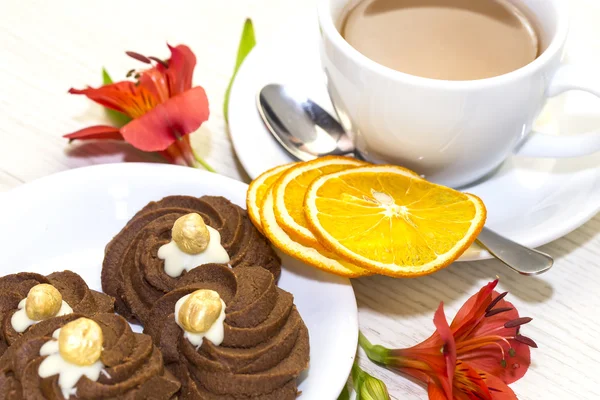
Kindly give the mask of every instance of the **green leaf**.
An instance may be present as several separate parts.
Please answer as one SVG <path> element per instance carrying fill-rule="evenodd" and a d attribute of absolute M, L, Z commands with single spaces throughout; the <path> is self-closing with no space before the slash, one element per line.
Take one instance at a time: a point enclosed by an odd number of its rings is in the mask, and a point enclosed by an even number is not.
<path fill-rule="evenodd" d="M 344 387 L 337 400 L 349 400 L 350 398 L 350 394 L 347 386 L 348 385 L 344 386 Z"/>
<path fill-rule="evenodd" d="M 228 107 L 231 88 L 238 71 L 244 60 L 256 44 L 256 40 L 252 20 L 248 18 L 245 22 L 240 42 L 239 44 L 236 62 L 233 74 L 228 85 L 225 95 L 223 112 L 226 122 L 228 122 Z"/>
<path fill-rule="evenodd" d="M 132 120 L 130 117 L 122 113 L 105 107 L 106 113 L 111 122 L 120 128 Z M 113 83 L 113 81 L 109 74 L 105 68 L 103 68 L 102 71 L 103 82 L 103 86 L 108 85 Z"/>
<path fill-rule="evenodd" d="M 367 355 L 370 360 L 381 364 L 388 365 L 390 362 L 389 351 L 390 350 L 380 345 L 373 345 L 359 330 L 359 346 L 363 348 Z"/>
<path fill-rule="evenodd" d="M 113 81 L 109 74 L 105 68 L 102 69 L 103 81 L 103 85 L 108 85 L 113 83 Z"/>

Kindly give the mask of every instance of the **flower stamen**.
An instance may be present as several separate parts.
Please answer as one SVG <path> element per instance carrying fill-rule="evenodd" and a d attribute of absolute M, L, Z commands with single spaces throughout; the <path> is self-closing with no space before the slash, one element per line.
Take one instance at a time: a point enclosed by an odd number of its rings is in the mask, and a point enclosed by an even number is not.
<path fill-rule="evenodd" d="M 489 317 L 513 310 L 513 308 L 507 307 L 503 308 L 500 308 L 492 310 L 489 311 L 485 313 L 485 317 Z"/>
<path fill-rule="evenodd" d="M 486 309 L 486 313 L 492 310 L 495 305 L 505 297 L 508 293 L 509 292 L 504 292 L 499 295 L 490 303 Z"/>
<path fill-rule="evenodd" d="M 167 62 L 157 57 L 151 56 L 149 56 L 148 59 L 152 60 L 162 65 L 166 68 L 170 67 L 169 66 Z"/>
<path fill-rule="evenodd" d="M 506 322 L 504 325 L 505 328 L 515 328 L 528 323 L 532 321 L 532 318 L 528 317 L 521 317 L 523 318 L 519 318 Z"/>
<path fill-rule="evenodd" d="M 514 338 L 515 340 L 528 346 L 534 348 L 538 348 L 536 342 L 529 338 L 522 335 L 516 335 Z"/>
<path fill-rule="evenodd" d="M 506 358 L 504 349 L 501 344 L 496 341 L 492 340 L 484 341 L 480 343 L 476 343 L 465 346 L 462 345 L 457 347 L 457 354 L 461 354 L 465 353 L 487 346 L 496 346 L 499 348 L 502 355 L 503 362 Z M 510 348 L 510 343 L 505 338 L 498 337 L 507 343 Z"/>
<path fill-rule="evenodd" d="M 499 341 L 505 342 L 510 349 L 511 346 L 508 340 L 513 338 L 506 338 L 502 336 L 496 335 L 492 335 L 490 336 L 484 336 L 466 340 L 461 341 L 463 342 L 457 343 L 457 351 L 462 351 L 464 347 L 475 348 L 482 347 L 489 344 L 496 343 Z"/>
<path fill-rule="evenodd" d="M 151 62 L 149 58 L 138 53 L 130 51 L 126 51 L 125 53 L 130 57 L 135 59 L 139 61 L 147 64 L 151 64 Z"/>

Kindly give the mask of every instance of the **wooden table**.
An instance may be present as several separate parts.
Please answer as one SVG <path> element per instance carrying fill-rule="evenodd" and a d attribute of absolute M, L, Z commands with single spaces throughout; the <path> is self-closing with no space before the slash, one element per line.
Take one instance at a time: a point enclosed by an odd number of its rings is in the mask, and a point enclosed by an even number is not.
<path fill-rule="evenodd" d="M 205 86 L 211 103 L 211 119 L 193 137 L 194 146 L 221 174 L 248 181 L 233 152 L 222 114 L 223 95 L 232 69 L 243 20 L 249 16 L 253 18 L 259 41 L 297 29 L 314 16 L 314 0 L 222 0 L 168 1 L 160 0 L 130 1 L 105 0 L 101 2 L 26 0 L 3 0 L 0 10 L 0 190 L 5 191 L 42 176 L 85 165 L 125 161 L 161 161 L 157 157 L 141 153 L 119 144 L 101 143 L 69 146 L 60 135 L 99 122 L 106 122 L 103 111 L 83 98 L 66 94 L 69 88 L 101 83 L 101 67 L 106 66 L 115 79 L 121 79 L 135 63 L 123 54 L 126 49 L 159 56 L 168 55 L 165 43 L 190 45 L 199 59 L 194 82 Z M 522 315 L 534 316 L 534 321 L 522 330 L 539 344 L 540 348 L 532 352 L 533 363 L 526 377 L 512 386 L 521 399 L 600 399 L 600 216 L 569 235 L 541 248 L 556 258 L 556 265 L 548 274 L 534 278 L 522 278 L 494 261 L 456 264 L 432 276 L 411 280 L 397 280 L 384 277 L 362 278 L 353 282 L 359 304 L 361 328 L 370 339 L 388 346 L 407 347 L 424 339 L 433 331 L 432 314 L 441 300 L 450 319 L 466 298 L 497 275 L 501 277 L 501 289 L 511 291 L 510 300 L 516 304 Z M 426 392 L 416 384 L 362 360 L 364 367 L 387 383 L 394 399 L 426 399 Z M 600 14 L 600 7 L 591 0 L 572 0 L 574 27 L 580 38 L 590 32 Z M 600 43 L 597 34 L 587 47 L 573 55 L 600 62 Z"/>

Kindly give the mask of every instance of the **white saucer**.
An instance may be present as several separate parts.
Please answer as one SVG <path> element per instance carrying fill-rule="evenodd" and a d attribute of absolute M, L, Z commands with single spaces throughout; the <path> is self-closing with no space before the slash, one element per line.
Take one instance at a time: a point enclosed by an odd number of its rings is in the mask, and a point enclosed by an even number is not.
<path fill-rule="evenodd" d="M 100 275 L 105 246 L 135 213 L 149 202 L 170 195 L 220 195 L 245 208 L 247 185 L 223 176 L 189 168 L 169 165 L 128 163 L 103 165 L 72 170 L 43 178 L 8 192 L 0 197 L 0 218 L 3 228 L 0 233 L 3 252 L 0 264 L 0 275 L 22 272 L 37 272 L 44 275 L 68 269 L 80 274 L 92 289 L 101 290 Z M 302 393 L 300 400 L 335 400 L 346 382 L 354 359 L 358 338 L 357 306 L 353 290 L 348 279 L 338 277 L 304 265 L 287 257 L 282 257 L 283 265 L 279 286 L 293 294 L 295 303 L 309 330 L 310 340 L 310 366 L 300 379 L 299 389 Z"/>
<path fill-rule="evenodd" d="M 515 157 L 508 160 L 499 170 L 482 182 L 471 186 L 465 190 L 482 197 L 488 209 L 488 227 L 509 238 L 529 247 L 538 247 L 565 235 L 591 219 L 600 209 L 600 153 L 583 158 L 573 159 L 538 159 Z M 317 39 L 315 35 L 296 37 L 287 34 L 284 41 L 259 44 L 250 54 L 239 71 L 231 92 L 229 114 L 230 132 L 234 147 L 240 160 L 250 177 L 254 178 L 265 170 L 294 160 L 273 138 L 264 126 L 256 109 L 256 94 L 267 83 L 280 83 L 293 85 L 302 89 L 307 95 L 321 104 L 328 112 L 333 112 L 324 83 L 325 79 L 320 68 Z M 550 101 L 539 120 L 538 130 L 548 133 L 568 132 L 575 134 L 600 128 L 600 102 L 592 96 L 575 92 L 571 92 Z M 463 255 L 459 261 L 468 261 L 491 258 L 487 252 L 474 246 Z M 318 28 L 308 26 L 305 31 L 318 32 Z"/>

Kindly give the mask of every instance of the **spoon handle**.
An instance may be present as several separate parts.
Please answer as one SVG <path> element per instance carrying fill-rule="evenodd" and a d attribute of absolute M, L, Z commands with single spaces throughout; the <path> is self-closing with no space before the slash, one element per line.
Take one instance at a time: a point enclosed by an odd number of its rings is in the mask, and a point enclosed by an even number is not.
<path fill-rule="evenodd" d="M 477 242 L 499 260 L 512 269 L 520 274 L 529 276 L 541 274 L 549 270 L 553 265 L 554 259 L 550 256 L 534 249 L 528 248 L 510 240 L 484 227 L 477 239 Z"/>

